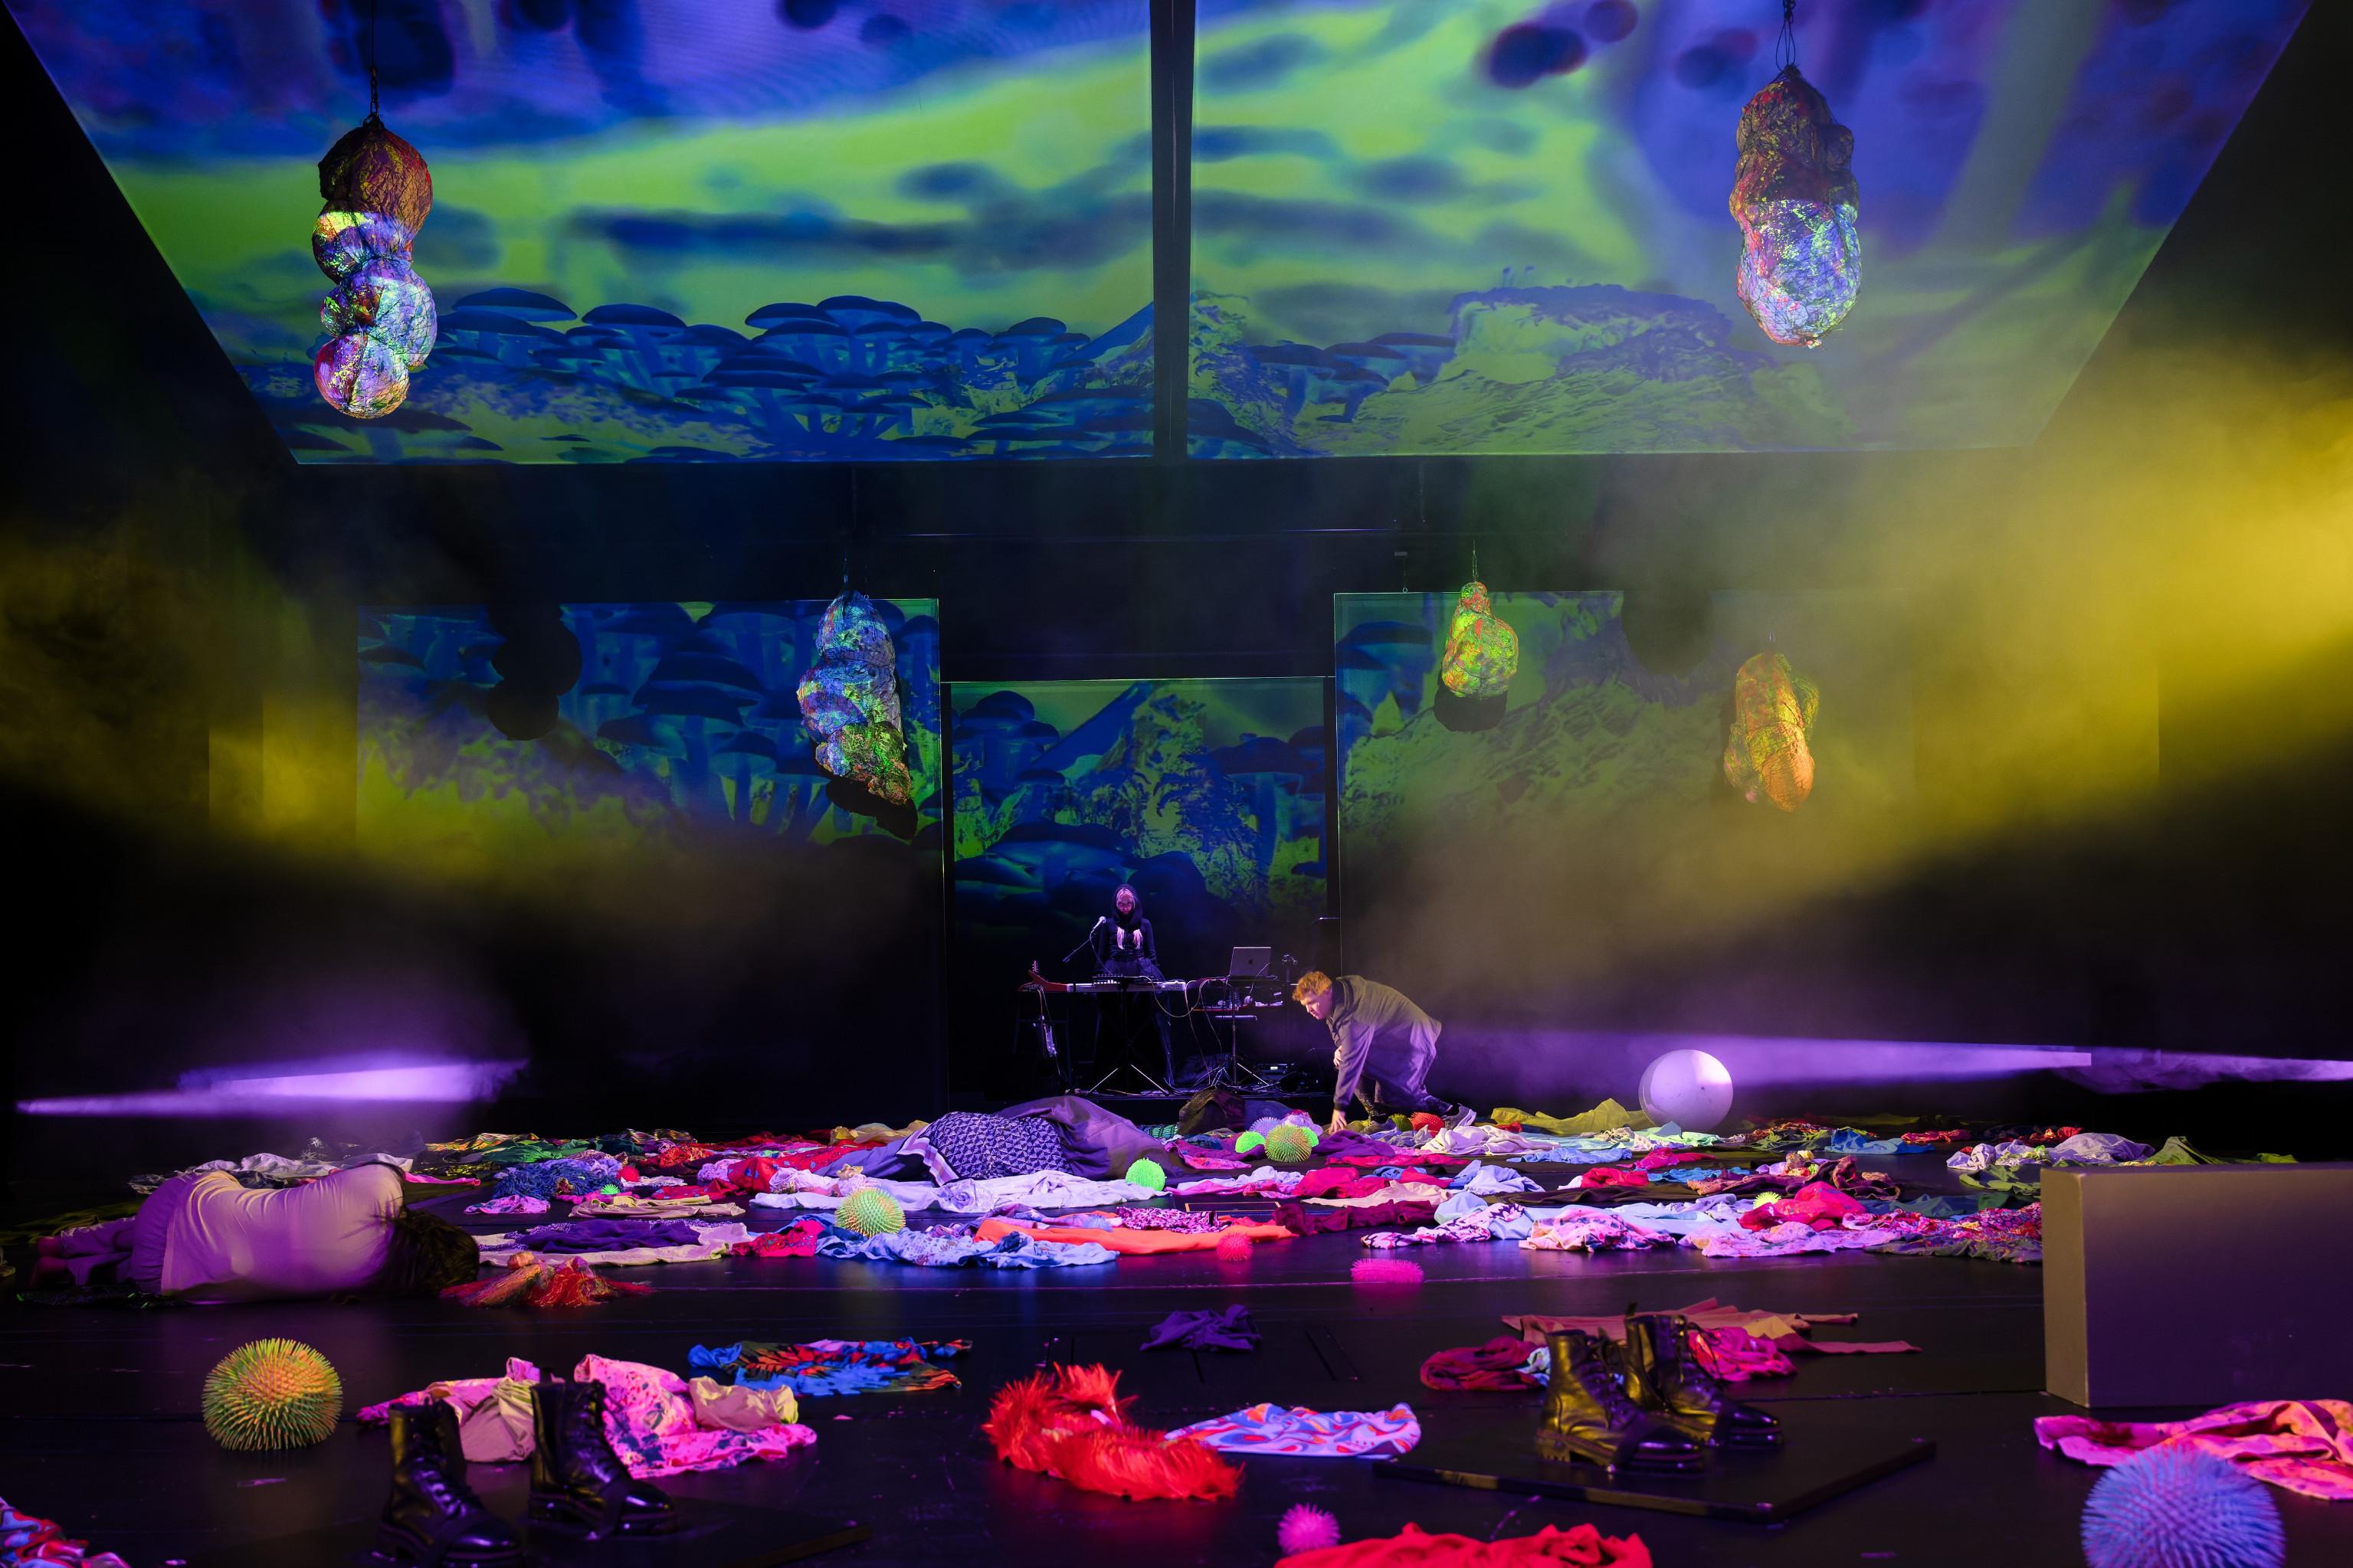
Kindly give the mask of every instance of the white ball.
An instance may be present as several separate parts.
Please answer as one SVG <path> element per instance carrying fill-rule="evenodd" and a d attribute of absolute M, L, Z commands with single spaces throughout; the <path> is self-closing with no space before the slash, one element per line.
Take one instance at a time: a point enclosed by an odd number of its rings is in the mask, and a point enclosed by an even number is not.
<path fill-rule="evenodd" d="M 1729 1072 L 1719 1060 L 1704 1051 L 1682 1048 L 1659 1057 L 1642 1071 L 1637 1095 L 1643 1112 L 1658 1124 L 1672 1122 L 1689 1131 L 1709 1131 L 1721 1124 L 1731 1110 L 1734 1089 Z"/>

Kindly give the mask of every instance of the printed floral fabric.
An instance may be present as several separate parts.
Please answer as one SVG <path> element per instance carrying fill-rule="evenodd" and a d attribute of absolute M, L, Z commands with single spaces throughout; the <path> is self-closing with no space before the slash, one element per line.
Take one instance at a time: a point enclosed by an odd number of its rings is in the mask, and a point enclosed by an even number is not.
<path fill-rule="evenodd" d="M 1219 1217 L 1208 1211 L 1126 1207 L 1117 1211 L 1116 1218 L 1121 1226 L 1133 1229 L 1146 1230 L 1165 1230 L 1189 1233 L 1211 1233 L 1222 1228 Z"/>
<path fill-rule="evenodd" d="M 787 1388 L 804 1397 L 933 1391 L 958 1386 L 959 1378 L 941 1363 L 971 1350 L 971 1341 L 936 1342 L 908 1340 L 852 1342 L 828 1340 L 803 1343 L 745 1342 L 719 1348 L 695 1346 L 689 1352 L 689 1366 L 703 1372 L 728 1374 L 734 1385 L 756 1390 Z"/>
<path fill-rule="evenodd" d="M 2235 1463 L 2254 1478 L 2291 1491 L 2328 1500 L 2353 1500 L 2353 1405 L 2338 1399 L 2248 1402 L 2224 1406 L 2187 1420 L 2155 1423 L 2122 1423 L 2073 1415 L 2039 1416 L 2033 1424 L 2037 1439 L 2043 1446 L 2094 1466 L 2115 1465 L 2154 1447 L 2194 1448 Z"/>
<path fill-rule="evenodd" d="M 843 1259 L 897 1262 L 933 1268 L 977 1267 L 1022 1269 L 1065 1267 L 1089 1267 L 1115 1263 L 1118 1255 L 1100 1243 L 1065 1239 L 1044 1240 L 1018 1231 L 983 1238 L 960 1226 L 941 1226 L 921 1231 L 907 1229 L 867 1237 L 837 1228 L 824 1233 L 816 1244 L 818 1256 Z"/>
<path fill-rule="evenodd" d="M 1303 1406 L 1287 1408 L 1263 1403 L 1167 1433 L 1169 1439 L 1195 1438 L 1211 1447 L 1229 1451 L 1298 1457 L 1394 1458 L 1409 1451 L 1419 1441 L 1421 1428 L 1410 1406 L 1400 1404 L 1385 1412 L 1319 1412 Z"/>

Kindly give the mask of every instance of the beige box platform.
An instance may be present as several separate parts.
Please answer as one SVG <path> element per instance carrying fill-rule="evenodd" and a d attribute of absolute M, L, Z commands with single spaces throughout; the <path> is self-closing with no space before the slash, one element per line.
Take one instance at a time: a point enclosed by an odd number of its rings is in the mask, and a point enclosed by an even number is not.
<path fill-rule="evenodd" d="M 2353 1398 L 2353 1163 L 2049 1169 L 2042 1178 L 2046 1390 L 2075 1404 L 2098 1406 L 2211 1405 L 2267 1398 Z"/>

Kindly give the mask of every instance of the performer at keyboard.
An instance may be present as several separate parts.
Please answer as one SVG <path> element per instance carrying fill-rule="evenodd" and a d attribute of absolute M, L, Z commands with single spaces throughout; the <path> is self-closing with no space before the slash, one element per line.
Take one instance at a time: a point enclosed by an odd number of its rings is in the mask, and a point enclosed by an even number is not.
<path fill-rule="evenodd" d="M 1312 970 L 1299 978 L 1293 994 L 1311 1016 L 1326 1025 L 1335 1045 L 1335 1085 L 1330 1131 L 1342 1131 L 1350 1100 L 1361 1100 L 1369 1113 L 1428 1111 L 1459 1124 L 1470 1121 L 1471 1112 L 1427 1092 L 1426 1079 L 1437 1058 L 1437 1045 L 1443 1026 L 1397 989 L 1353 974 L 1335 978 Z"/>
<path fill-rule="evenodd" d="M 1135 979 L 1161 982 L 1166 978 L 1159 966 L 1152 922 L 1143 915 L 1139 897 L 1132 887 L 1122 885 L 1114 892 L 1113 913 L 1100 920 L 1090 940 L 1099 975 L 1125 980 Z M 1133 1041 L 1137 1032 L 1135 1008 L 1148 1009 L 1156 1032 L 1166 1074 L 1164 1086 L 1175 1088 L 1175 1072 L 1167 1014 L 1155 993 L 1146 992 L 1104 998 L 1097 1013 L 1097 1056 L 1102 1059 L 1105 1016 L 1117 1014 L 1120 1025 L 1118 1034 L 1123 1043 Z"/>

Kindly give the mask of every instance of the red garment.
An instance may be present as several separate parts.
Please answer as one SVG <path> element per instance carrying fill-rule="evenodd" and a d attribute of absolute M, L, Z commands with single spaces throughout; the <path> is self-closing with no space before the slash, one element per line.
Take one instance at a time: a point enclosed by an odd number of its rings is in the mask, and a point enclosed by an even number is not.
<path fill-rule="evenodd" d="M 1293 1189 L 1292 1196 L 1301 1198 L 1349 1195 L 1347 1189 L 1356 1184 L 1373 1180 L 1346 1166 L 1325 1166 L 1303 1174 L 1298 1185 Z"/>
<path fill-rule="evenodd" d="M 1353 1229 L 1376 1229 L 1428 1224 L 1434 1216 L 1435 1201 L 1402 1200 L 1361 1205 L 1331 1207 L 1292 1202 L 1279 1203 L 1274 1212 L 1274 1223 L 1299 1236 L 1342 1232 Z"/>
<path fill-rule="evenodd" d="M 1633 1163 L 1635 1169 L 1647 1172 L 1701 1162 L 1706 1157 L 1697 1151 L 1670 1148 L 1661 1148 L 1643 1154 Z"/>
<path fill-rule="evenodd" d="M 820 1222 L 805 1218 L 779 1231 L 756 1233 L 748 1239 L 731 1247 L 731 1254 L 737 1257 L 780 1258 L 815 1257 L 817 1243 L 827 1227 Z"/>
<path fill-rule="evenodd" d="M 1425 1360 L 1419 1373 L 1423 1385 L 1436 1390 L 1480 1390 L 1501 1391 L 1532 1388 L 1537 1385 L 1523 1370 L 1530 1356 L 1532 1347 L 1516 1336 L 1500 1336 L 1482 1345 L 1441 1350 Z"/>
<path fill-rule="evenodd" d="M 1291 1239 L 1293 1232 L 1278 1225 L 1235 1223 L 1218 1232 L 1180 1232 L 1168 1230 L 1095 1229 L 1081 1226 L 1057 1226 L 992 1217 L 982 1220 L 975 1233 L 979 1241 L 993 1242 L 1018 1230 L 1039 1240 L 1071 1243 L 1092 1242 L 1116 1253 L 1130 1254 L 1214 1250 L 1226 1234 L 1242 1234 L 1257 1243 Z"/>
<path fill-rule="evenodd" d="M 1446 1120 L 1434 1113 L 1427 1112 L 1412 1113 L 1409 1123 L 1412 1130 L 1419 1131 L 1436 1131 L 1447 1126 Z"/>
<path fill-rule="evenodd" d="M 1936 1143 L 1958 1142 L 1968 1140 L 1970 1135 L 1965 1129 L 1913 1131 L 1902 1134 L 1903 1142 L 1914 1143 Z"/>
<path fill-rule="evenodd" d="M 1356 1541 L 1280 1558 L 1278 1568 L 1534 1568 L 1545 1564 L 1563 1564 L 1577 1568 L 1651 1568 L 1652 1558 L 1638 1536 L 1605 1537 L 1590 1523 L 1579 1523 L 1565 1532 L 1550 1525 L 1535 1534 L 1486 1542 L 1461 1535 L 1430 1535 L 1409 1523 L 1398 1536 Z"/>
<path fill-rule="evenodd" d="M 1645 1172 L 1610 1167 L 1590 1168 L 1583 1173 L 1578 1183 L 1580 1189 L 1588 1190 L 1609 1187 L 1639 1187 L 1648 1185 L 1651 1179 Z"/>
<path fill-rule="evenodd" d="M 1797 1193 L 1776 1203 L 1760 1205 L 1741 1214 L 1740 1226 L 1750 1230 L 1762 1230 L 1778 1224 L 1795 1222 L 1807 1224 L 1817 1231 L 1838 1228 L 1845 1215 L 1864 1213 L 1862 1204 L 1825 1183 L 1816 1182 L 1800 1188 Z"/>

